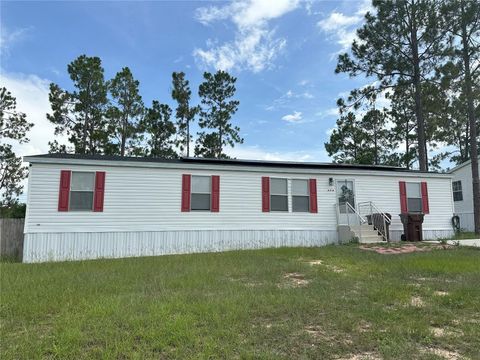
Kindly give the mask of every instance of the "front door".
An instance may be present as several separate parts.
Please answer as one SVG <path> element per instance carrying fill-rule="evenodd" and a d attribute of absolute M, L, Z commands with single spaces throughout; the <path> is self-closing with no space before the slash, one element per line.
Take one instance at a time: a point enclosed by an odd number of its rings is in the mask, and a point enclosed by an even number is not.
<path fill-rule="evenodd" d="M 345 179 L 336 179 L 336 193 L 338 208 L 339 224 L 345 225 L 346 224 L 356 224 L 357 218 L 352 209 L 353 207 L 355 210 L 355 188 L 353 180 Z M 346 205 L 349 204 L 350 206 Z"/>

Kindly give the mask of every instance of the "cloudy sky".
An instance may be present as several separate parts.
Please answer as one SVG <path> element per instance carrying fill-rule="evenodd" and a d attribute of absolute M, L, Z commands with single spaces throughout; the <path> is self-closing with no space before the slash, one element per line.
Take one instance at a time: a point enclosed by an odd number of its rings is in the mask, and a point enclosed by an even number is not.
<path fill-rule="evenodd" d="M 19 155 L 47 153 L 47 142 L 53 139 L 53 126 L 48 123 L 45 114 L 49 112 L 48 87 L 52 81 L 69 90 L 72 85 L 66 70 L 67 64 L 80 55 L 98 56 L 102 59 L 106 78 L 110 78 L 124 66 L 128 66 L 139 81 L 144 102 L 148 105 L 155 99 L 175 106 L 170 97 L 172 71 L 185 71 L 195 94 L 204 71 L 227 70 L 237 77 L 237 97 L 241 103 L 234 120 L 246 142 L 229 152 L 238 158 L 309 161 L 330 161 L 323 146 L 336 119 L 336 98 L 363 83 L 360 79 L 350 79 L 345 75 L 335 75 L 334 70 L 338 53 L 346 50 L 355 36 L 355 30 L 362 22 L 369 5 L 368 1 L 336 1 L 252 0 L 244 2 L 200 2 L 178 1 L 124 2 L 1 2 L 1 27 L 0 84 L 7 87 L 17 98 L 19 110 L 25 112 L 35 126 L 29 136 L 32 142 L 15 147 Z"/>

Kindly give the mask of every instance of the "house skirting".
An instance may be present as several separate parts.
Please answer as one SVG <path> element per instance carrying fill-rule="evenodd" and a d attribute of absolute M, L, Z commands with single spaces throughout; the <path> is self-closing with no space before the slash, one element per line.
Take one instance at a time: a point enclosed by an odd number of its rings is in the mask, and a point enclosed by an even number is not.
<path fill-rule="evenodd" d="M 192 230 L 188 231 L 123 232 L 39 233 L 26 233 L 24 243 L 23 262 L 29 263 L 36 262 L 78 260 L 105 258 L 118 258 L 178 254 L 212 252 L 247 249 L 256 249 L 278 247 L 314 247 L 337 243 L 337 230 Z"/>

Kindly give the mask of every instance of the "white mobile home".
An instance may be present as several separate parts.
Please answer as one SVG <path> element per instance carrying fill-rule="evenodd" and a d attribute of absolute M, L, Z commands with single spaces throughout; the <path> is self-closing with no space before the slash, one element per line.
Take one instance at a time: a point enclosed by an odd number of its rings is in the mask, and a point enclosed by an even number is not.
<path fill-rule="evenodd" d="M 393 240 L 399 240 L 404 230 L 398 214 L 408 212 L 424 212 L 423 237 L 429 239 L 452 236 L 453 201 L 450 175 L 406 170 L 394 167 L 239 160 L 219 160 L 186 158 L 175 160 L 78 155 L 50 154 L 25 157 L 30 166 L 23 261 L 30 262 L 157 255 L 287 246 L 317 246 L 339 242 L 339 228 L 347 226 L 363 241 L 381 239 L 378 232 L 368 228 L 364 218 L 371 213 L 391 214 L 392 220 L 388 236 Z M 357 229 L 353 226 L 364 224 Z"/>
<path fill-rule="evenodd" d="M 450 173 L 453 177 L 452 182 L 455 215 L 459 216 L 460 222 L 460 228 L 464 231 L 474 231 L 473 193 L 472 176 L 471 161 L 464 162 L 451 170 Z"/>

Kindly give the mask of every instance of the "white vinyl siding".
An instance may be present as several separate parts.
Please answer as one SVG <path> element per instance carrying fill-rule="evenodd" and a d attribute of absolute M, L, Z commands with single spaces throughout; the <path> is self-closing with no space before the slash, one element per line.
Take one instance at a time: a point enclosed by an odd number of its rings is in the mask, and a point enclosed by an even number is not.
<path fill-rule="evenodd" d="M 206 168 L 159 168 L 81 165 L 43 164 L 34 163 L 30 168 L 28 202 L 28 215 L 26 219 L 25 232 L 87 232 L 110 231 L 141 231 L 231 229 L 265 230 L 269 229 L 316 230 L 336 230 L 335 204 L 337 195 L 329 186 L 329 177 L 339 178 L 347 176 L 330 172 L 272 172 L 267 168 L 256 171 L 236 170 L 224 170 L 220 167 L 215 167 L 215 173 L 221 176 L 222 182 L 220 201 L 221 212 L 213 217 L 208 211 L 181 213 L 181 176 L 187 171 L 193 175 L 205 175 Z M 262 213 L 261 176 L 296 179 L 301 175 L 317 180 L 318 214 L 280 212 Z M 59 176 L 62 169 L 77 171 L 106 171 L 104 212 L 58 212 L 58 202 Z M 372 201 L 383 211 L 392 214 L 392 229 L 403 229 L 399 217 L 400 210 L 399 181 L 412 181 L 412 177 L 401 174 L 394 176 L 360 172 L 346 175 L 350 178 L 355 178 L 355 193 L 357 202 Z M 451 197 L 451 181 L 449 177 L 426 176 L 421 178 L 414 177 L 415 181 L 428 181 L 430 214 L 425 216 L 424 229 L 451 229 L 451 218 L 453 211 L 453 201 Z"/>

